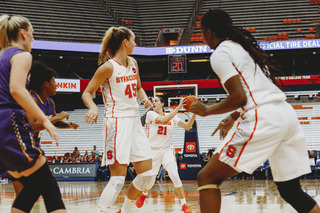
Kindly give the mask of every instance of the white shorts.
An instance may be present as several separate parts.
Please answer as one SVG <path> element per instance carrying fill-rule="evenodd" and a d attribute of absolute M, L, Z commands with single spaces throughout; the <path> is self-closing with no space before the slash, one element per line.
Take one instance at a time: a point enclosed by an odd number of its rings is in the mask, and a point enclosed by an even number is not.
<path fill-rule="evenodd" d="M 239 172 L 243 171 L 250 174 L 264 162 L 269 159 L 271 170 L 275 181 L 285 181 L 290 180 L 311 172 L 304 134 L 294 110 L 291 105 L 286 102 L 280 102 L 259 106 L 258 108 L 250 110 L 240 117 L 240 121 L 237 125 L 235 132 L 229 132 L 224 141 L 216 151 L 219 155 L 219 160 L 229 165 Z"/>
<path fill-rule="evenodd" d="M 168 170 L 167 169 L 166 166 L 170 163 L 172 162 L 176 164 L 175 150 L 173 146 L 169 146 L 171 147 L 163 148 L 157 148 L 151 147 L 152 153 L 152 170 L 154 174 L 158 174 L 160 168 L 162 163 L 164 169 Z"/>
<path fill-rule="evenodd" d="M 119 164 L 127 164 L 130 162 L 137 162 L 147 160 L 152 158 L 151 153 L 151 149 L 146 135 L 141 124 L 139 116 L 135 117 L 131 117 L 109 118 L 104 118 L 103 127 L 104 145 L 103 156 L 101 166 L 108 165 L 113 165 L 117 160 Z"/>

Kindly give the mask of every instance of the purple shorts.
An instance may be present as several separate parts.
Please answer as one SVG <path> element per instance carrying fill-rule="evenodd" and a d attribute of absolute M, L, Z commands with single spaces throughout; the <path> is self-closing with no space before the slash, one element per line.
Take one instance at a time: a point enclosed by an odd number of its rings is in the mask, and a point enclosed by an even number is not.
<path fill-rule="evenodd" d="M 15 171 L 20 172 L 30 168 L 34 165 L 37 159 L 44 155 L 44 153 L 41 149 L 38 143 L 34 140 L 34 134 L 30 124 L 28 123 L 25 112 L 20 109 L 0 108 L 0 170 L 0 174 L 1 174 L 7 171 Z"/>

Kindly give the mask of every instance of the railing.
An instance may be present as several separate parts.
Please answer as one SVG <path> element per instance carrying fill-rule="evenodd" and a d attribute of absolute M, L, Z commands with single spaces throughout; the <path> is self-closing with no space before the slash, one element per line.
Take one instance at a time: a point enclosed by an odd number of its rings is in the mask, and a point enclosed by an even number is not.
<path fill-rule="evenodd" d="M 189 44 L 189 41 L 192 33 L 194 29 L 197 18 L 197 16 L 199 13 L 202 6 L 204 0 L 196 0 L 195 4 L 191 13 L 189 21 L 187 26 L 186 27 L 186 31 L 185 29 L 181 39 L 181 45 Z"/>
<path fill-rule="evenodd" d="M 101 5 L 104 7 L 107 12 L 111 15 L 118 25 L 122 26 L 123 24 L 123 20 L 121 20 L 121 19 L 117 14 L 115 10 L 108 6 L 108 3 L 107 5 L 106 0 L 100 0 Z"/>

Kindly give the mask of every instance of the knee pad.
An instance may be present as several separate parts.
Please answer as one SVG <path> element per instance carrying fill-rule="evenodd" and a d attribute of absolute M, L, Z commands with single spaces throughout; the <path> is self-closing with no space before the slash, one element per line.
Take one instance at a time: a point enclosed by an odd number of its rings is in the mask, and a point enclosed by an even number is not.
<path fill-rule="evenodd" d="M 170 163 L 165 167 L 165 168 L 169 175 L 169 176 L 175 187 L 176 188 L 182 187 L 182 183 L 179 176 L 178 171 L 177 164 L 174 162 Z"/>
<path fill-rule="evenodd" d="M 312 209 L 313 209 L 316 204 L 316 202 L 306 193 L 302 190 L 298 178 L 292 180 L 283 182 L 275 182 L 277 186 L 279 192 L 282 198 L 287 202 L 295 209 L 300 213 L 307 213 Z"/>
<path fill-rule="evenodd" d="M 119 194 L 122 189 L 123 186 L 125 181 L 125 176 L 111 176 L 111 177 L 107 185 L 103 191 L 100 197 L 99 203 L 98 205 L 99 209 L 103 210 L 104 211 L 109 211 Z"/>
<path fill-rule="evenodd" d="M 132 182 L 135 188 L 140 191 L 143 191 L 149 187 L 153 185 L 155 176 L 156 176 L 153 172 L 152 170 L 149 170 L 145 172 L 137 175 L 133 182 Z"/>

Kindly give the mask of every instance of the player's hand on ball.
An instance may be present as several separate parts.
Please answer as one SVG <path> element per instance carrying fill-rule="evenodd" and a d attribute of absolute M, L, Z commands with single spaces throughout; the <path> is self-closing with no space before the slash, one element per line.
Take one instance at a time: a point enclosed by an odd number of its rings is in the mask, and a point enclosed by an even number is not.
<path fill-rule="evenodd" d="M 199 101 L 197 101 L 193 102 L 190 106 L 190 111 L 195 114 L 202 116 L 207 116 L 206 112 L 207 108 L 203 103 Z"/>
<path fill-rule="evenodd" d="M 232 127 L 234 123 L 234 121 L 231 116 L 228 116 L 228 117 L 224 119 L 220 122 L 218 126 L 211 135 L 212 137 L 219 129 L 220 131 L 220 140 L 224 139 L 227 134 Z"/>
<path fill-rule="evenodd" d="M 181 100 L 177 108 L 181 109 L 185 104 L 186 102 L 186 98 L 185 98 Z"/>

